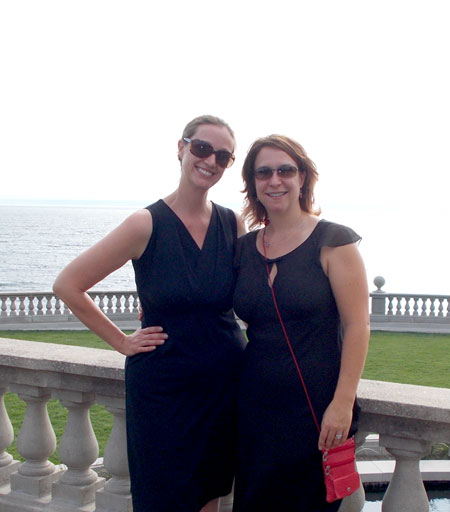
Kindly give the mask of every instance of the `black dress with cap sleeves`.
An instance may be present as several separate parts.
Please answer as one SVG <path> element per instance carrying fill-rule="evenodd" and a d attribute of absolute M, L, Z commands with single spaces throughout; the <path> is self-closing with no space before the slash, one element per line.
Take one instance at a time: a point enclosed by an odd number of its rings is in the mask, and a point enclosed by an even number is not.
<path fill-rule="evenodd" d="M 238 445 L 239 453 L 235 487 L 234 512 L 334 512 L 339 508 L 340 502 L 326 503 L 320 453 L 318 449 L 318 433 L 275 309 L 268 281 L 264 258 L 256 248 L 256 232 L 251 232 L 238 241 L 235 264 L 238 274 L 234 298 L 234 307 L 237 315 L 248 324 L 247 335 L 249 342 L 245 350 L 242 371 L 238 389 Z M 320 264 L 320 249 L 325 246 L 337 247 L 359 241 L 360 237 L 349 228 L 322 219 L 307 239 L 292 251 L 276 260 L 277 272 L 274 282 L 274 288 L 281 315 L 297 358 L 319 422 L 335 391 L 340 368 L 341 340 L 340 318 L 329 281 Z M 356 430 L 357 410 L 355 404 L 352 432 Z M 269 260 L 270 267 L 275 260 Z"/>
<path fill-rule="evenodd" d="M 138 294 L 143 311 L 142 327 L 160 325 L 169 336 L 165 343 L 152 352 L 128 357 L 126 363 L 126 399 L 128 451 L 134 512 L 197 512 L 211 499 L 228 494 L 231 489 L 235 464 L 235 390 L 237 375 L 245 343 L 244 338 L 231 310 L 234 285 L 233 256 L 237 235 L 236 218 L 232 211 L 214 204 L 204 244 L 200 249 L 180 219 L 163 200 L 148 206 L 153 222 L 153 232 L 143 256 L 133 263 Z"/>

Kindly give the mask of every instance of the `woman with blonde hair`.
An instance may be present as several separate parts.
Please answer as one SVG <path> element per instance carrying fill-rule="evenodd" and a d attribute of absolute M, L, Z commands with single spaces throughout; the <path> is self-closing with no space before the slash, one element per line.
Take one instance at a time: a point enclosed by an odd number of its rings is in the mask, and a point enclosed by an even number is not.
<path fill-rule="evenodd" d="M 218 497 L 230 493 L 234 473 L 235 381 L 244 345 L 243 336 L 231 310 L 234 281 L 232 262 L 237 235 L 244 232 L 243 223 L 235 213 L 208 200 L 208 190 L 218 182 L 234 160 L 235 135 L 225 122 L 215 116 L 201 116 L 188 123 L 178 143 L 178 157 L 181 167 L 179 186 L 172 194 L 133 214 L 102 240 L 75 259 L 59 274 L 53 290 L 89 328 L 126 357 L 126 403 L 128 454 L 134 512 L 217 512 Z M 143 315 L 142 328 L 129 335 L 125 334 L 100 311 L 85 292 L 129 260 L 133 262 L 138 293 Z"/>

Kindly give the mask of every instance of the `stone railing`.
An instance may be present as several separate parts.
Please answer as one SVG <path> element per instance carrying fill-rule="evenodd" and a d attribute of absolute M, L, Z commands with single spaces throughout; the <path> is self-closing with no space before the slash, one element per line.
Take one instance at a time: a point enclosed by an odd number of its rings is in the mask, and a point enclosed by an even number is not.
<path fill-rule="evenodd" d="M 83 348 L 0 338 L 0 493 L 0 511 L 5 512 L 51 511 L 58 512 L 93 511 L 100 512 L 131 512 L 126 450 L 124 392 L 124 357 L 113 351 Z M 381 445 L 395 458 L 396 464 L 392 479 L 383 500 L 383 512 L 428 512 L 429 504 L 421 477 L 419 460 L 429 452 L 433 442 L 450 442 L 450 390 L 373 381 L 361 381 L 358 392 L 362 411 L 357 443 L 361 445 L 367 433 L 378 433 Z M 95 403 L 103 404 L 113 417 L 113 428 L 104 453 L 104 465 L 111 478 L 107 481 L 92 470 L 91 466 L 98 456 L 98 445 L 89 419 L 89 409 Z M 8 389 L 26 402 L 26 413 L 17 441 L 18 450 L 25 462 L 18 463 L 7 453 L 14 436 L 8 414 L 3 404 L 3 396 Z M 47 413 L 47 403 L 50 398 L 56 398 L 68 410 L 68 418 L 58 453 L 63 465 L 55 466 L 48 460 L 56 448 L 55 434 Z M 341 511 L 360 512 L 365 501 L 362 488 L 343 503 Z M 232 497 L 221 500 L 221 512 L 231 511 Z"/>
<path fill-rule="evenodd" d="M 384 277 L 378 276 L 374 280 L 377 290 L 371 293 L 371 325 L 373 329 L 388 329 L 396 328 L 396 330 L 432 330 L 440 332 L 450 332 L 450 295 L 415 294 L 395 293 L 388 293 L 381 290 L 385 283 Z"/>
<path fill-rule="evenodd" d="M 65 322 L 80 322 L 77 318 L 61 300 L 51 292 L 46 293 L 26 292 L 0 292 L 0 328 L 9 324 L 27 324 L 31 323 L 38 324 L 47 324 Z M 90 291 L 89 294 L 94 301 L 103 311 L 109 317 L 114 320 L 137 320 L 139 304 L 137 293 L 133 291 Z"/>
<path fill-rule="evenodd" d="M 450 332 L 450 296 L 443 295 L 421 294 L 390 293 L 384 292 L 382 288 L 385 283 L 384 278 L 379 276 L 373 280 L 377 288 L 371 295 L 371 325 L 374 330 L 380 329 L 411 330 Z M 25 293 L 1 292 L 0 297 L 0 329 L 19 328 L 23 326 L 39 328 L 39 324 L 48 325 L 72 322 L 67 328 L 81 325 L 78 320 L 58 297 L 51 293 Z M 139 304 L 137 293 L 132 291 L 96 291 L 88 293 L 111 320 L 131 322 L 133 326 L 138 326 L 137 316 Z"/>

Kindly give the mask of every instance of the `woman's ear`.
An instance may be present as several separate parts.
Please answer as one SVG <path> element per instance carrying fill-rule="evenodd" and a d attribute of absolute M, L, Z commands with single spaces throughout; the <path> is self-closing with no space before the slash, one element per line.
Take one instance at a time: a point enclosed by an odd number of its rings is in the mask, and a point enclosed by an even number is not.
<path fill-rule="evenodd" d="M 183 151 L 183 150 L 186 145 L 183 140 L 180 139 L 178 142 L 178 159 L 181 164 L 182 159 Z"/>
<path fill-rule="evenodd" d="M 306 180 L 306 173 L 307 172 L 303 171 L 299 173 L 300 187 L 301 188 L 303 188 L 304 185 Z"/>

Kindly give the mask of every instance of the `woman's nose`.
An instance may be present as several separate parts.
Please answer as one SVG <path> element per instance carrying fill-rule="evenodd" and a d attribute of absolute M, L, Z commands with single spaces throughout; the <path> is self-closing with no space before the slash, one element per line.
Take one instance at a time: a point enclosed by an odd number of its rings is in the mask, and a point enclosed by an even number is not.
<path fill-rule="evenodd" d="M 273 186 L 281 183 L 281 179 L 277 171 L 278 170 L 274 170 L 271 177 L 269 179 L 269 184 Z"/>

